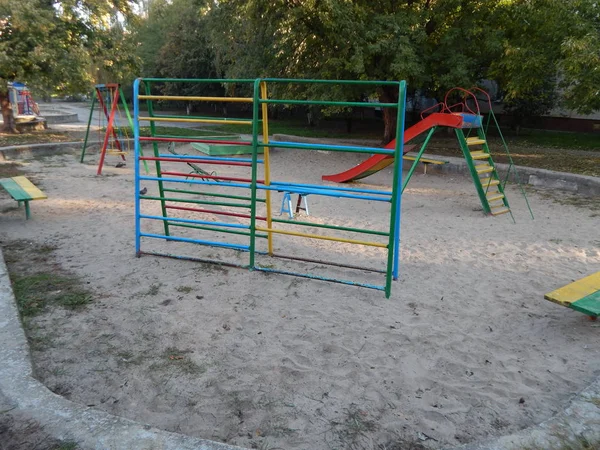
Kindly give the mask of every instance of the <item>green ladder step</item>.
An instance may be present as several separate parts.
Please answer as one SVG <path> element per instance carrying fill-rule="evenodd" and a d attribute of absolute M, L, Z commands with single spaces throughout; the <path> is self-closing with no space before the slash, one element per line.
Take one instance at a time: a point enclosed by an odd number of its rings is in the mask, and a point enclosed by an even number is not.
<path fill-rule="evenodd" d="M 480 178 L 482 185 L 482 186 L 484 189 L 488 189 L 489 187 L 498 186 L 500 183 L 500 181 L 496 179 L 488 178 Z"/>

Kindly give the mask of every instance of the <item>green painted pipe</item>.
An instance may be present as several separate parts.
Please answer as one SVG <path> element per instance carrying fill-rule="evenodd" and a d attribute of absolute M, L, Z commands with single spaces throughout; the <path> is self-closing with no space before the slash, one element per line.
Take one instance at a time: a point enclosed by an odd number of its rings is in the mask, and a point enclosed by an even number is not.
<path fill-rule="evenodd" d="M 367 234 L 384 236 L 388 236 L 388 233 L 386 232 L 345 227 L 323 224 L 318 224 L 314 223 L 293 221 L 280 219 L 272 219 L 272 222 L 303 226 L 307 226 L 319 228 L 333 229 L 343 231 L 362 233 Z"/>
<path fill-rule="evenodd" d="M 220 232 L 241 235 L 246 236 L 250 236 L 250 232 L 245 232 L 225 229 L 223 228 L 208 227 L 204 226 L 193 225 L 171 222 L 170 225 L 172 226 L 176 226 L 203 230 Z M 256 237 L 267 238 L 267 234 L 257 234 Z"/>
<path fill-rule="evenodd" d="M 176 192 L 195 195 L 201 195 L 217 197 L 233 199 L 250 201 L 251 197 L 238 196 L 225 194 L 221 194 L 205 192 L 191 191 L 186 190 L 170 189 L 164 189 L 165 192 Z M 267 201 L 264 199 L 258 199 L 255 201 L 263 202 Z"/>
<path fill-rule="evenodd" d="M 140 199 L 146 200 L 169 201 L 173 202 L 190 203 L 206 205 L 227 206 L 232 207 L 247 208 L 251 208 L 251 205 L 247 204 L 228 203 L 220 202 L 216 202 L 197 200 L 184 199 L 176 198 L 172 198 L 161 196 L 162 197 L 146 196 L 140 196 Z"/>

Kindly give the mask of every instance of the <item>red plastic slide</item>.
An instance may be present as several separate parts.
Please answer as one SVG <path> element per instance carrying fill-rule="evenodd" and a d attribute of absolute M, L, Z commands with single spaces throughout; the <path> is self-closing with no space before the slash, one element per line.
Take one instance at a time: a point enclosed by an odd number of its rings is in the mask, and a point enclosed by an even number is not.
<path fill-rule="evenodd" d="M 367 177 L 383 169 L 393 163 L 394 157 L 390 155 L 384 155 L 376 154 L 356 166 L 346 171 L 337 174 L 321 176 L 323 180 L 331 181 L 341 183 L 353 181 Z M 416 124 L 405 130 L 404 137 L 404 143 L 406 143 L 422 133 L 436 126 L 443 126 L 455 128 L 461 128 L 463 121 L 463 117 L 459 115 L 442 113 L 433 113 Z M 395 148 L 396 140 L 393 140 L 383 148 L 390 149 Z M 414 146 L 405 146 L 404 153 L 409 152 Z"/>

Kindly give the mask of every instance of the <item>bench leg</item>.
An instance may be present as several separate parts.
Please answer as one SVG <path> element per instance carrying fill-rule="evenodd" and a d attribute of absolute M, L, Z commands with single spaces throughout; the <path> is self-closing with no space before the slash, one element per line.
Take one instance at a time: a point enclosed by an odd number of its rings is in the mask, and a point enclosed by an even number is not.
<path fill-rule="evenodd" d="M 30 212 L 29 201 L 24 201 L 25 206 L 26 220 L 30 219 Z"/>

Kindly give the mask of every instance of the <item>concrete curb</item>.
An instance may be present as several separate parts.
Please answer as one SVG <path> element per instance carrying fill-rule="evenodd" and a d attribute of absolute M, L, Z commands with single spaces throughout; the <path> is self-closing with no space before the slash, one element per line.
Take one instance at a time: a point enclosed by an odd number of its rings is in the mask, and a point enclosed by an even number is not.
<path fill-rule="evenodd" d="M 561 449 L 565 448 L 565 442 L 575 445 L 571 448 L 580 448 L 578 444 L 584 439 L 593 444 L 600 441 L 600 378 L 594 381 L 590 386 L 574 396 L 567 408 L 550 419 L 538 425 L 514 434 L 478 443 L 464 445 L 459 447 L 448 448 L 444 450 L 523 450 L 530 449 L 534 450 Z"/>
<path fill-rule="evenodd" d="M 53 393 L 33 377 L 28 344 L 18 314 L 6 266 L 0 253 L 0 362 L 0 393 L 11 411 L 35 420 L 53 437 L 57 439 L 76 442 L 81 449 L 114 450 L 126 449 L 131 450 L 244 450 L 242 448 L 164 431 L 71 402 L 60 396 Z"/>
<path fill-rule="evenodd" d="M 0 161 L 11 161 L 21 159 L 32 158 L 38 156 L 49 156 L 64 153 L 80 153 L 84 141 L 72 141 L 70 142 L 64 142 L 37 144 L 29 144 L 0 147 Z M 101 145 L 103 141 L 99 140 L 88 140 L 87 146 Z M 126 142 L 133 143 L 134 139 L 122 139 L 121 142 Z"/>
<path fill-rule="evenodd" d="M 79 123 L 79 118 L 77 113 L 70 113 L 56 114 L 48 113 L 42 115 L 46 120 L 46 124 L 53 124 L 74 123 Z"/>
<path fill-rule="evenodd" d="M 30 158 L 37 156 L 48 156 L 63 153 L 73 153 L 76 147 L 79 151 L 83 143 L 82 141 L 76 141 L 74 142 L 46 143 L 42 144 L 29 144 L 10 146 L 0 148 L 0 161 L 10 161 L 19 159 Z M 99 141 L 88 141 L 88 145 L 98 144 L 102 143 Z"/>
<path fill-rule="evenodd" d="M 561 190 L 588 196 L 600 196 L 600 178 L 569 173 L 551 171 L 543 169 L 520 166 L 514 166 L 522 183 L 539 187 Z M 435 165 L 429 164 L 427 171 L 431 173 L 450 173 L 470 176 L 469 168 L 463 158 L 442 156 L 430 154 L 427 156 L 449 162 L 443 165 Z M 330 144 L 334 141 L 356 145 L 377 145 L 374 141 L 350 140 L 345 141 L 339 140 L 308 138 L 277 134 L 273 136 L 273 140 L 320 144 L 325 143 Z M 495 164 L 500 176 L 505 177 L 509 167 L 507 164 Z M 510 177 L 511 181 L 515 181 L 514 169 Z"/>

